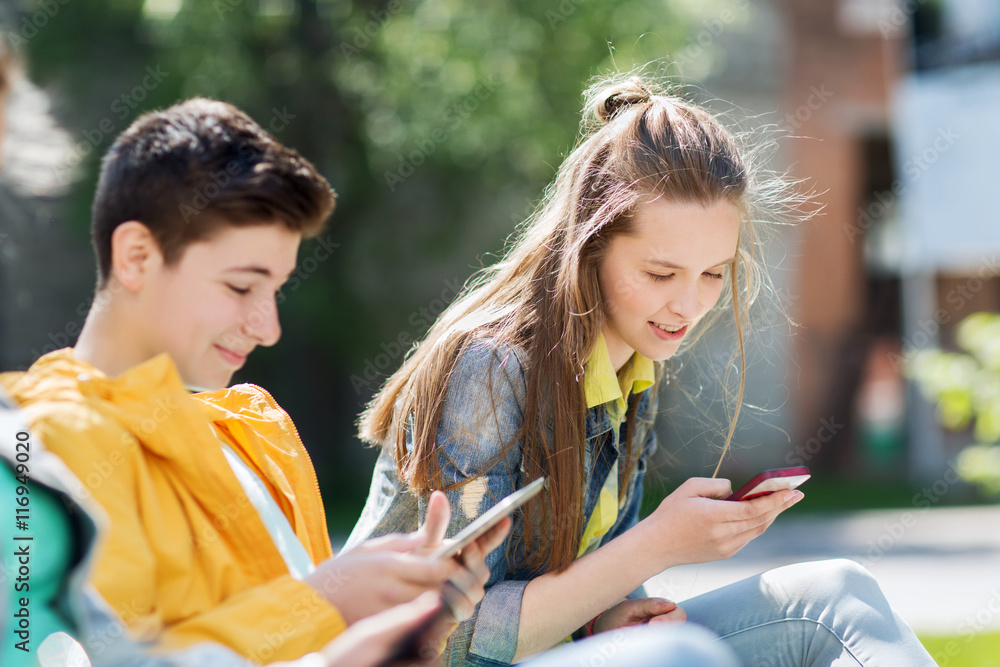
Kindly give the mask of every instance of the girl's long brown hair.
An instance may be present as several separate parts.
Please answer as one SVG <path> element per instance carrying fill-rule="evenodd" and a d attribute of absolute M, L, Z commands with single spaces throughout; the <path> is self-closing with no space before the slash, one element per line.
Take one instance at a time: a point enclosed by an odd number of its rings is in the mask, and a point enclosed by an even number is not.
<path fill-rule="evenodd" d="M 461 352 L 475 340 L 486 339 L 518 347 L 523 353 L 526 387 L 522 427 L 506 447 L 520 445 L 526 481 L 545 475 L 550 479 L 549 491 L 531 502 L 524 515 L 539 519 L 525 524 L 526 566 L 538 571 L 563 571 L 576 557 L 582 532 L 586 401 L 580 379 L 603 326 L 604 310 L 596 269 L 612 238 L 630 232 L 631 212 L 640 200 L 653 196 L 709 205 L 724 199 L 741 209 L 740 251 L 730 268 L 730 285 L 720 303 L 730 305 L 738 330 L 758 287 L 752 207 L 753 184 L 749 162 L 731 134 L 708 112 L 678 97 L 654 93 L 652 82 L 635 75 L 597 81 L 587 92 L 580 141 L 560 167 L 534 215 L 524 224 L 503 260 L 477 273 L 370 403 L 360 420 L 360 438 L 391 450 L 401 479 L 417 494 L 440 487 L 440 467 L 434 446 L 449 377 Z M 628 410 L 628 440 L 620 470 L 623 482 L 629 480 L 637 459 L 632 442 L 636 409 L 635 399 Z M 741 371 L 737 401 L 722 456 L 729 447 L 742 399 L 743 375 Z M 406 448 L 407 428 L 412 428 L 412 450 Z M 738 332 L 739 352 L 743 360 L 743 331 Z"/>

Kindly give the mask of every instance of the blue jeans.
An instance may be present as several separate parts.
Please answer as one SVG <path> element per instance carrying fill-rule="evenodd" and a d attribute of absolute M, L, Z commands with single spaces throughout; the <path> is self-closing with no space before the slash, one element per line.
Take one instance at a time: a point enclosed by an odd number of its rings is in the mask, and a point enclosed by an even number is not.
<path fill-rule="evenodd" d="M 778 568 L 680 603 L 690 621 L 705 626 L 732 648 L 745 665 L 756 667 L 858 667 L 922 667 L 936 664 L 907 625 L 889 605 L 877 583 L 867 570 L 850 560 L 839 559 L 804 563 Z"/>
<path fill-rule="evenodd" d="M 736 667 L 740 664 L 731 651 L 713 635 L 704 629 L 691 624 L 667 624 L 656 626 L 644 626 L 614 630 L 558 647 L 524 663 L 525 667 Z"/>

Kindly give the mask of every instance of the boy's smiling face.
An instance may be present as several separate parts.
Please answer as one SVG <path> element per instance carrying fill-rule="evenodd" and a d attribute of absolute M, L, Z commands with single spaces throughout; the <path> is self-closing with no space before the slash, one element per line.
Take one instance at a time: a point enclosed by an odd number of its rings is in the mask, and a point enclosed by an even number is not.
<path fill-rule="evenodd" d="M 207 239 L 190 244 L 176 263 L 170 266 L 164 264 L 161 256 L 151 261 L 134 301 L 144 318 L 139 327 L 148 358 L 164 352 L 170 354 L 186 384 L 191 388 L 216 389 L 228 386 L 235 371 L 242 367 L 248 355 L 258 346 L 272 346 L 281 336 L 276 300 L 277 292 L 295 269 L 301 235 L 278 224 L 262 224 L 248 227 L 225 227 Z"/>

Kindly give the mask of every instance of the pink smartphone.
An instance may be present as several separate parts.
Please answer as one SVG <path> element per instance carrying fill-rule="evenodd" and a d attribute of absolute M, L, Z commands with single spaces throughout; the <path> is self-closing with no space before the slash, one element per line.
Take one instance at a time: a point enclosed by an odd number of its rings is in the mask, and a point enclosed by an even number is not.
<path fill-rule="evenodd" d="M 725 500 L 735 501 L 746 500 L 770 494 L 785 489 L 795 489 L 811 477 L 808 467 L 803 466 L 786 468 L 767 470 L 757 475 Z"/>

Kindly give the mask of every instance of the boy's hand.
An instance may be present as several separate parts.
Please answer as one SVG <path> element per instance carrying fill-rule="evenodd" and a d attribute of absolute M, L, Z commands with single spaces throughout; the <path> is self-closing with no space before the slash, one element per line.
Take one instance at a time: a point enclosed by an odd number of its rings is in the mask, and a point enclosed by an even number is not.
<path fill-rule="evenodd" d="M 500 545 L 506 537 L 512 524 L 510 517 L 505 519 L 463 549 L 459 554 L 451 559 L 460 565 L 459 570 L 449 579 L 448 586 L 453 594 L 447 595 L 449 609 L 455 622 L 460 622 L 472 617 L 476 607 L 485 595 L 485 586 L 490 577 L 491 573 L 485 562 L 486 556 Z"/>
<path fill-rule="evenodd" d="M 436 636 L 442 632 L 442 628 L 434 626 L 427 634 L 427 646 L 419 650 L 419 657 L 395 663 L 388 662 L 408 637 L 432 620 L 441 610 L 441 597 L 433 593 L 426 593 L 410 602 L 376 614 L 353 625 L 325 646 L 321 652 L 312 654 L 295 661 L 280 663 L 274 667 L 388 667 L 394 664 L 407 667 L 430 667 L 439 665 Z"/>
<path fill-rule="evenodd" d="M 353 549 L 323 562 L 305 580 L 342 614 L 349 625 L 363 618 L 409 601 L 428 591 L 439 593 L 445 582 L 461 568 L 454 560 L 435 560 L 410 553 L 424 544 L 424 535 L 417 531 L 406 535 L 393 534 L 365 541 Z"/>
<path fill-rule="evenodd" d="M 485 556 L 502 543 L 511 525 L 510 518 L 506 519 L 468 546 L 456 558 L 432 559 L 428 555 L 441 545 L 450 519 L 450 507 L 443 492 L 435 491 L 430 498 L 426 520 L 419 530 L 405 535 L 393 534 L 365 541 L 349 551 L 323 562 L 305 581 L 315 589 L 342 614 L 349 625 L 363 618 L 412 600 L 428 590 L 440 594 L 447 582 L 451 591 L 448 597 L 456 622 L 470 617 L 483 595 L 490 573 L 485 564 Z"/>
<path fill-rule="evenodd" d="M 506 518 L 462 550 L 458 555 L 448 560 L 460 566 L 449 579 L 446 595 L 449 610 L 455 622 L 460 622 L 472 616 L 476 606 L 485 594 L 484 587 L 491 574 L 485 563 L 485 557 L 502 543 L 510 529 L 511 520 Z M 425 522 L 417 532 L 425 536 L 425 544 L 413 553 L 425 555 L 432 553 L 442 545 L 451 541 L 444 538 L 450 519 L 450 506 L 444 493 L 435 490 L 430 496 Z"/>

